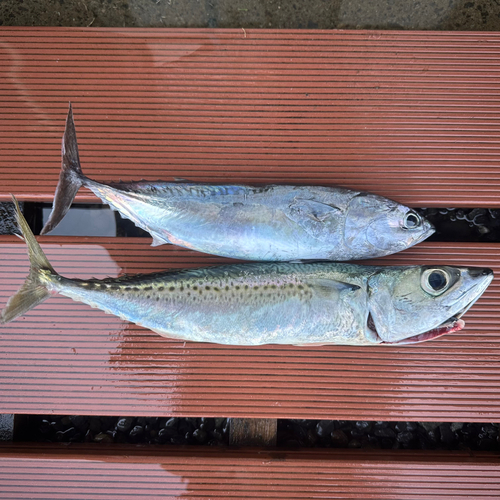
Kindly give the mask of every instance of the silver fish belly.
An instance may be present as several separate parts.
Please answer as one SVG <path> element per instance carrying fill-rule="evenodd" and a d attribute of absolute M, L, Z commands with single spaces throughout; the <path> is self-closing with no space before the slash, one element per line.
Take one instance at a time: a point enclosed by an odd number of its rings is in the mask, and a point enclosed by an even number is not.
<path fill-rule="evenodd" d="M 285 261 L 306 259 L 343 261 L 383 256 L 403 250 L 424 240 L 434 232 L 433 226 L 410 208 L 380 196 L 348 189 L 314 186 L 271 185 L 260 187 L 237 185 L 212 185 L 183 182 L 161 182 L 99 183 L 85 176 L 81 170 L 75 129 L 70 108 L 63 140 L 62 157 L 62 168 L 51 215 L 41 234 L 45 234 L 56 227 L 67 211 L 80 186 L 88 187 L 103 201 L 152 235 L 154 245 L 172 243 L 199 251 L 228 257 L 258 261 Z"/>

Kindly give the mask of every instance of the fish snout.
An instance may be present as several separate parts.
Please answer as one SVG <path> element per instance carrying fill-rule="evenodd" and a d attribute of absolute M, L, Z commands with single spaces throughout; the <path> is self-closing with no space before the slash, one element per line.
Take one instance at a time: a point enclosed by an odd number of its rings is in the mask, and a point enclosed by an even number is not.
<path fill-rule="evenodd" d="M 422 217 L 422 223 L 418 229 L 418 231 L 411 236 L 412 240 L 411 246 L 420 243 L 428 238 L 433 234 L 434 234 L 436 230 L 434 225 L 426 219 Z"/>
<path fill-rule="evenodd" d="M 482 277 L 493 276 L 494 274 L 492 269 L 488 268 L 476 268 L 472 267 L 474 268 L 468 268 L 468 272 L 472 278 L 478 278 Z"/>
<path fill-rule="evenodd" d="M 423 223 L 422 240 L 426 239 L 430 236 L 435 233 L 436 229 L 434 225 L 430 222 L 424 218 Z"/>

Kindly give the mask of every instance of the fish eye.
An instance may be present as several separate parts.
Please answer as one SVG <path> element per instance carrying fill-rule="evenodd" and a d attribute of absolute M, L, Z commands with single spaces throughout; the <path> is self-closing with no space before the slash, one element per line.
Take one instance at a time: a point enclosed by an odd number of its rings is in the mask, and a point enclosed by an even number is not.
<path fill-rule="evenodd" d="M 432 295 L 438 295 L 444 292 L 448 288 L 450 281 L 448 274 L 444 270 L 438 269 L 428 269 L 422 274 L 421 283 L 422 288 L 428 293 Z"/>
<path fill-rule="evenodd" d="M 407 229 L 412 229 L 416 228 L 421 225 L 421 220 L 420 216 L 416 213 L 412 211 L 409 211 L 405 216 L 403 224 L 403 227 Z"/>

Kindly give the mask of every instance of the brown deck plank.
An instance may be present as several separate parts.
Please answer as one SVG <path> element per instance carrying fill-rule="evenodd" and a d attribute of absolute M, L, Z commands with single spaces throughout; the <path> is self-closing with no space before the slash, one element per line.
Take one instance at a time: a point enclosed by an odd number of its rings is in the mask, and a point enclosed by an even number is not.
<path fill-rule="evenodd" d="M 500 244 L 424 243 L 402 253 L 376 261 L 391 264 L 437 263 L 490 266 L 497 276 L 484 295 L 465 316 L 466 326 L 463 331 L 429 342 L 412 346 L 370 348 L 341 346 L 305 347 L 282 346 L 236 347 L 168 340 L 154 333 L 60 296 L 51 298 L 15 322 L 2 326 L 0 338 L 0 413 L 54 413 L 59 414 L 216 416 L 248 418 L 308 418 L 500 422 L 500 292 Z M 78 238 L 46 236 L 38 239 L 54 266 L 62 275 L 80 277 L 116 275 L 120 272 L 132 273 L 198 266 L 229 261 L 166 245 L 151 249 L 149 238 Z M 29 267 L 24 243 L 14 237 L 0 237 L 0 304 L 4 304 L 24 280 Z"/>
<path fill-rule="evenodd" d="M 500 496 L 500 460 L 495 454 L 458 452 L 314 450 L 296 451 L 254 449 L 250 450 L 236 450 L 205 447 L 201 448 L 106 446 L 75 445 L 61 446 L 29 444 L 0 446 L 0 495 L 3 500 L 30 498 L 41 500 L 70 499 L 74 500 L 153 499 L 189 498 L 194 499 L 223 498 L 327 499 L 444 500 L 474 498 L 485 500 L 497 500 Z"/>
<path fill-rule="evenodd" d="M 195 181 L 260 183 L 267 182 L 308 183 L 343 186 L 374 191 L 414 206 L 469 206 L 500 207 L 498 166 L 500 162 L 500 33 L 270 30 L 20 28 L 0 27 L 0 199 L 8 199 L 11 192 L 23 200 L 51 201 L 59 173 L 61 137 L 69 99 L 73 102 L 84 172 L 98 180 L 184 177 Z M 89 191 L 81 190 L 77 201 L 97 201 Z"/>

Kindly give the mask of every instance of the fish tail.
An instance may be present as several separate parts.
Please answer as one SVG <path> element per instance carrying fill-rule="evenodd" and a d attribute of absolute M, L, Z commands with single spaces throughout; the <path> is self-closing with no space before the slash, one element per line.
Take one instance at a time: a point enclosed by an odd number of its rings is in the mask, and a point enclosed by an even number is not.
<path fill-rule="evenodd" d="M 76 132 L 74 123 L 71 102 L 70 104 L 65 129 L 62 141 L 62 166 L 56 191 L 51 214 L 47 222 L 40 233 L 42 235 L 48 233 L 56 227 L 64 217 L 69 209 L 76 194 L 86 178 L 82 172 L 80 163 Z"/>
<path fill-rule="evenodd" d="M 16 197 L 12 196 L 16 209 L 16 218 L 19 227 L 28 247 L 30 263 L 30 271 L 24 283 L 18 292 L 8 300 L 6 307 L 1 312 L 0 319 L 0 323 L 8 323 L 26 312 L 42 302 L 49 297 L 50 293 L 47 287 L 48 279 L 48 275 L 57 275 L 35 238 L 24 217 L 20 210 Z"/>

